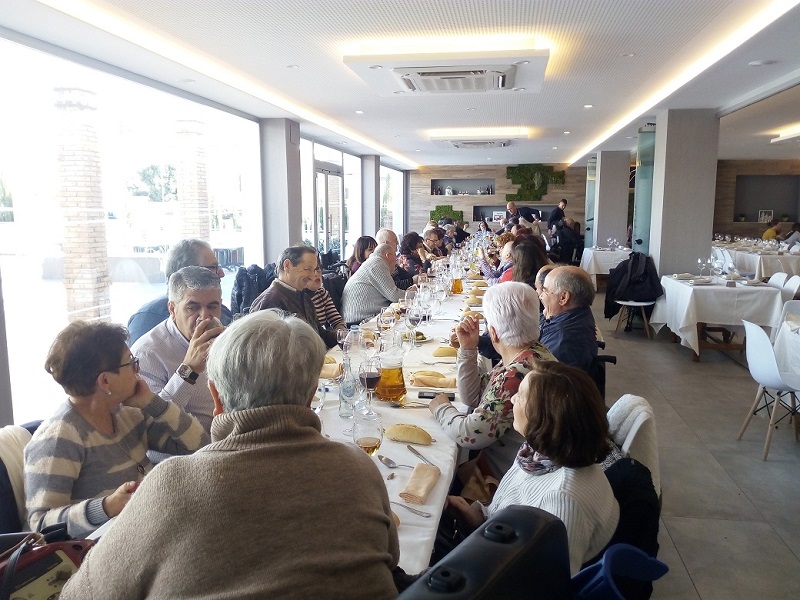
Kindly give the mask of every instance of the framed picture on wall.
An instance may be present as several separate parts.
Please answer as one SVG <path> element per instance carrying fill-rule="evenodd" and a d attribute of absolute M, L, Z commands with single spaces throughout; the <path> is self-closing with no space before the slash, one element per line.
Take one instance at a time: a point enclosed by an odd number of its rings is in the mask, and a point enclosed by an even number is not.
<path fill-rule="evenodd" d="M 500 222 L 505 215 L 505 211 L 493 211 L 492 216 L 493 223 L 494 222 Z"/>
<path fill-rule="evenodd" d="M 758 221 L 760 223 L 770 223 L 773 219 L 773 210 L 759 210 Z"/>

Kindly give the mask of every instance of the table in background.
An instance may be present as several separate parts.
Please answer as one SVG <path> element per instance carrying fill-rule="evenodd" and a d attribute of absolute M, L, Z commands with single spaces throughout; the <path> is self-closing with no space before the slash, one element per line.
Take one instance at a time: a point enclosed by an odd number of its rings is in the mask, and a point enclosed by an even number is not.
<path fill-rule="evenodd" d="M 657 333 L 664 324 L 681 340 L 681 344 L 693 350 L 695 362 L 699 359 L 701 349 L 742 350 L 743 344 L 732 344 L 728 338 L 721 343 L 708 342 L 709 324 L 720 325 L 738 332 L 742 331 L 742 320 L 747 320 L 764 327 L 774 328 L 779 322 L 783 305 L 780 290 L 766 285 L 750 286 L 740 283 L 733 287 L 726 287 L 725 283 L 716 282 L 709 285 L 694 286 L 685 281 L 678 280 L 670 276 L 662 276 L 661 283 L 665 293 L 656 301 L 650 324 Z"/>
<path fill-rule="evenodd" d="M 423 505 L 407 505 L 433 514 L 431 518 L 423 518 L 396 506 L 391 507 L 402 522 L 398 530 L 400 545 L 400 565 L 407 573 L 417 573 L 428 566 L 445 500 L 455 474 L 459 453 L 459 447 L 443 430 L 428 409 L 406 409 L 392 408 L 376 398 L 372 406 L 382 417 L 384 428 L 399 423 L 415 424 L 427 430 L 436 441 L 430 446 L 415 447 L 441 470 L 441 476 Z M 442 306 L 444 315 L 435 315 L 433 323 L 424 323 L 419 328 L 430 340 L 409 351 L 404 359 L 404 374 L 410 400 L 417 400 L 418 388 L 408 386 L 411 372 L 421 369 L 437 370 L 448 376 L 455 376 L 455 359 L 436 358 L 431 355 L 458 320 L 466 295 L 461 294 L 447 299 Z M 353 426 L 351 420 L 338 417 L 338 389 L 333 385 L 321 414 L 324 434 L 337 441 L 352 442 L 352 436 L 343 431 Z M 398 495 L 408 481 L 412 469 L 390 469 L 374 459 L 383 476 L 390 500 L 404 503 Z M 421 461 L 408 451 L 406 444 L 384 438 L 378 453 L 386 455 L 400 464 L 413 465 Z M 328 353 L 341 362 L 341 352 L 336 346 Z M 392 472 L 396 475 L 390 481 L 385 478 Z M 374 329 L 374 320 L 364 327 Z M 472 307 L 479 312 L 481 307 Z"/>
<path fill-rule="evenodd" d="M 631 253 L 631 249 L 617 250 L 590 248 L 586 248 L 583 252 L 580 266 L 589 273 L 592 278 L 595 288 L 597 288 L 597 275 L 606 275 L 621 262 L 630 257 Z"/>

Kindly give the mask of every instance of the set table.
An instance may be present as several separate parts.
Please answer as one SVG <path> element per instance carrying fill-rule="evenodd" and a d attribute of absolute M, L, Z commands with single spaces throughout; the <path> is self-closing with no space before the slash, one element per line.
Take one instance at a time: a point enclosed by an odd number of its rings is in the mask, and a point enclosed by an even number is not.
<path fill-rule="evenodd" d="M 665 324 L 680 340 L 682 345 L 691 349 L 694 353 L 693 360 L 698 362 L 701 349 L 742 350 L 745 345 L 733 341 L 730 331 L 743 332 L 742 320 L 750 321 L 764 327 L 774 328 L 779 322 L 783 305 L 780 290 L 766 285 L 747 285 L 738 281 L 734 287 L 727 287 L 726 282 L 716 279 L 708 285 L 693 285 L 686 281 L 663 275 L 660 282 L 665 292 L 656 302 L 650 322 L 656 334 Z M 710 334 L 722 329 L 723 339 L 719 340 Z M 712 325 L 721 325 L 725 328 L 717 328 Z"/>
<path fill-rule="evenodd" d="M 745 273 L 755 273 L 755 279 L 765 279 L 776 273 L 781 272 L 791 275 L 800 274 L 800 254 L 785 252 L 779 255 L 776 251 L 758 251 L 754 252 L 737 248 L 722 246 L 714 246 L 717 248 L 726 250 L 730 253 L 734 263 L 739 271 Z"/>
<path fill-rule="evenodd" d="M 610 271 L 620 263 L 630 257 L 631 253 L 631 249 L 619 249 L 615 250 L 600 248 L 587 248 L 583 251 L 580 267 L 589 273 L 596 289 L 597 287 L 596 275 L 608 275 Z"/>

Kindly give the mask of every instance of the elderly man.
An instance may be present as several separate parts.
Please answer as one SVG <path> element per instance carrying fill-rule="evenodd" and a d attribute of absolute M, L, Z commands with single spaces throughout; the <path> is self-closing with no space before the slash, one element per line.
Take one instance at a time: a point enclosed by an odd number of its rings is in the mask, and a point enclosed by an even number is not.
<path fill-rule="evenodd" d="M 325 329 L 320 325 L 308 287 L 315 278 L 315 273 L 319 266 L 317 253 L 312 247 L 302 245 L 288 247 L 281 254 L 276 264 L 277 277 L 270 286 L 255 299 L 251 306 L 250 312 L 271 308 L 277 308 L 292 313 L 316 329 L 328 348 L 333 347 L 336 343 L 336 332 Z"/>
<path fill-rule="evenodd" d="M 140 375 L 154 392 L 166 400 L 171 401 L 197 418 L 208 433 L 213 415 L 213 403 L 207 387 L 206 362 L 212 341 L 224 331 L 220 321 L 222 303 L 220 280 L 214 273 L 202 267 L 191 266 L 183 268 L 172 274 L 169 281 L 169 317 L 141 337 L 131 347 L 131 352 L 139 359 Z M 166 456 L 152 454 L 151 459 L 154 463 Z"/>
<path fill-rule="evenodd" d="M 518 223 L 528 227 L 536 221 L 540 220 L 540 211 L 537 209 L 532 209 L 528 207 L 517 207 L 515 203 L 512 201 L 507 203 L 507 207 L 506 216 L 509 221 L 514 218 L 518 218 Z"/>
<path fill-rule="evenodd" d="M 392 277 L 397 287 L 403 290 L 405 290 L 416 283 L 417 276 L 407 271 L 398 265 L 396 261 L 392 273 Z M 376 241 L 380 244 L 389 244 L 393 249 L 396 256 L 399 243 L 397 236 L 391 229 L 379 229 L 375 236 Z"/>
<path fill-rule="evenodd" d="M 188 239 L 180 241 L 171 247 L 167 255 L 164 269 L 167 280 L 177 271 L 187 266 L 200 266 L 209 270 L 221 279 L 225 275 L 209 243 L 198 239 Z M 127 327 L 129 332 L 131 344 L 135 343 L 139 338 L 169 317 L 168 298 L 166 294 L 141 306 L 130 318 Z M 221 321 L 225 326 L 232 321 L 232 315 L 229 309 L 222 304 Z"/>
<path fill-rule="evenodd" d="M 384 482 L 372 459 L 355 445 L 332 442 L 322 435 L 320 419 L 309 408 L 326 350 L 315 330 L 298 318 L 268 309 L 236 320 L 212 347 L 208 361 L 209 387 L 216 406 L 210 445 L 190 456 L 169 459 L 150 472 L 112 526 L 65 587 L 61 599 L 153 598 L 344 598 L 383 600 L 397 597 L 392 571 L 400 558 L 398 538 Z"/>
<path fill-rule="evenodd" d="M 347 324 L 357 323 L 378 313 L 381 309 L 398 300 L 403 295 L 404 291 L 396 286 L 392 277 L 392 271 L 396 263 L 394 247 L 384 243 L 377 246 L 375 250 L 359 269 L 348 280 L 344 288 L 342 299 L 343 316 Z"/>
<path fill-rule="evenodd" d="M 591 365 L 597 354 L 597 345 L 594 318 L 590 309 L 595 293 L 590 275 L 580 267 L 568 266 L 561 266 L 548 271 L 540 291 L 540 299 L 544 307 L 544 318 L 541 322 L 539 341 L 546 346 L 559 361 L 582 369 L 589 372 Z"/>

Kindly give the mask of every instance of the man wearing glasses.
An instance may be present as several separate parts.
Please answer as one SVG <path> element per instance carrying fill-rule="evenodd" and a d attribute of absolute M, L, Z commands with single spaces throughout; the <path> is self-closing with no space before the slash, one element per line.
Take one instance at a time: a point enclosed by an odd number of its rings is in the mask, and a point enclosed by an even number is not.
<path fill-rule="evenodd" d="M 206 432 L 210 432 L 214 404 L 207 386 L 206 362 L 212 342 L 225 330 L 220 321 L 221 311 L 221 287 L 219 278 L 204 267 L 190 266 L 179 270 L 171 275 L 168 286 L 168 303 L 169 317 L 145 334 L 131 346 L 131 352 L 138 359 L 141 376 L 153 391 L 165 400 L 173 402 L 199 420 Z M 158 462 L 167 456 L 150 452 L 149 456 L 152 462 Z"/>
<path fill-rule="evenodd" d="M 220 279 L 225 275 L 209 243 L 198 239 L 187 239 L 179 242 L 171 247 L 167 255 L 164 269 L 167 280 L 177 271 L 187 266 L 201 266 L 212 272 Z M 138 309 L 130 318 L 127 326 L 130 337 L 130 344 L 135 343 L 139 338 L 169 317 L 168 299 L 166 294 L 147 303 Z M 232 314 L 228 308 L 222 305 L 220 318 L 223 324 L 227 326 L 232 320 Z"/>

